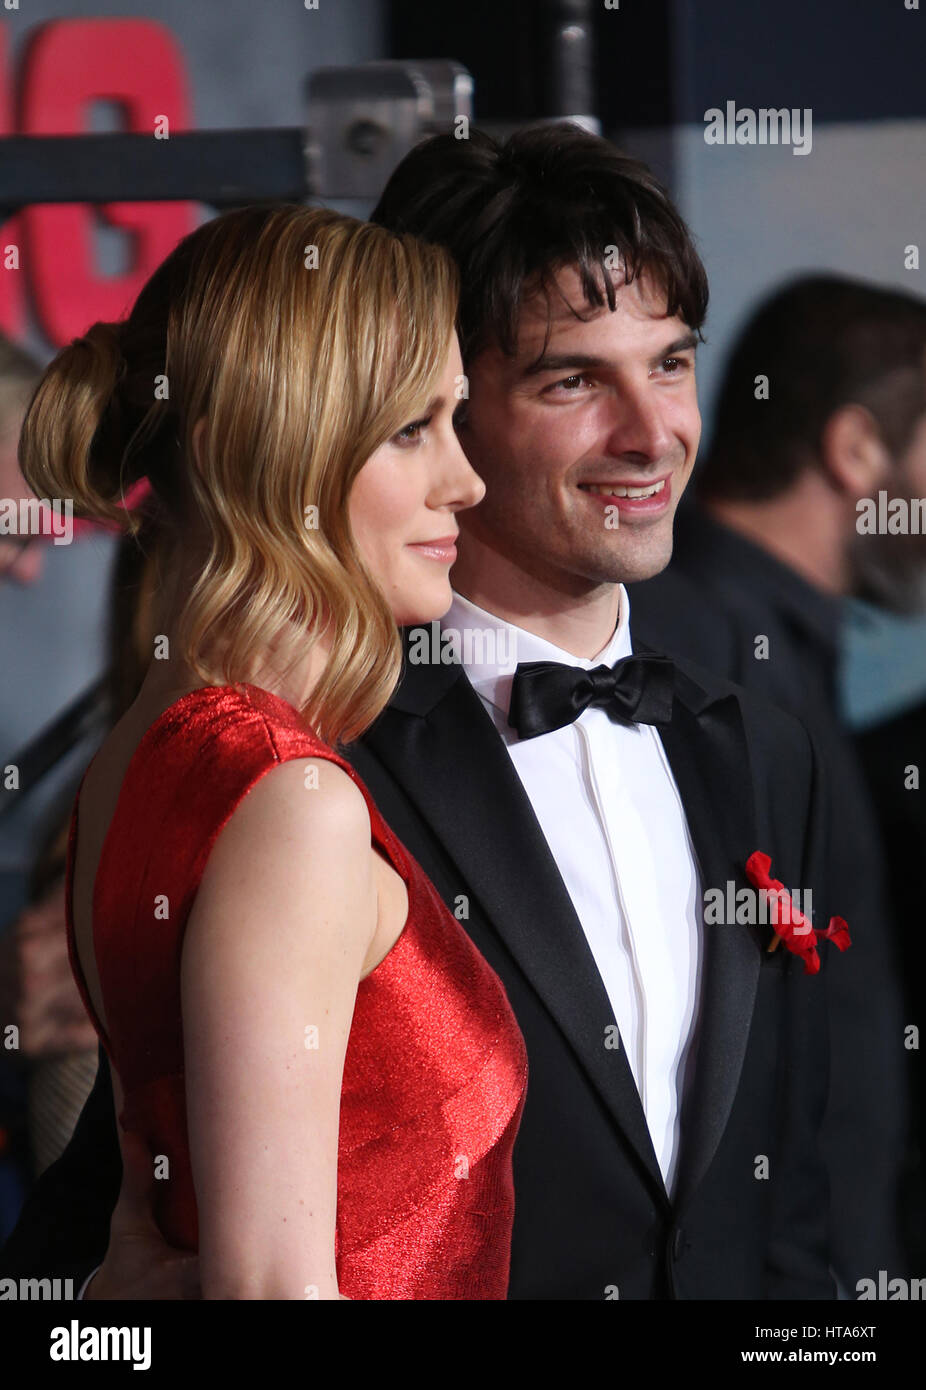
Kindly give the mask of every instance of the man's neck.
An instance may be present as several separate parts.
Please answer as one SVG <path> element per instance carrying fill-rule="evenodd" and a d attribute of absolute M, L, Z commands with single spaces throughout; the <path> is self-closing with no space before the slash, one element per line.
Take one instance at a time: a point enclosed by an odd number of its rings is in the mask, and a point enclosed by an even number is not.
<path fill-rule="evenodd" d="M 717 521 L 740 534 L 796 572 L 817 589 L 836 596 L 845 595 L 849 586 L 848 561 L 845 538 L 845 521 L 840 508 L 831 498 L 820 493 L 812 480 L 807 487 L 798 484 L 782 497 L 756 502 L 721 500 L 702 501 L 703 509 Z"/>
<path fill-rule="evenodd" d="M 470 565 L 464 569 L 458 562 L 451 572 L 451 584 L 456 593 L 498 618 L 545 640 L 578 658 L 589 659 L 597 655 L 613 637 L 620 615 L 620 585 L 604 584 L 572 594 L 560 592 L 544 581 L 495 555 L 496 562 L 474 571 Z"/>

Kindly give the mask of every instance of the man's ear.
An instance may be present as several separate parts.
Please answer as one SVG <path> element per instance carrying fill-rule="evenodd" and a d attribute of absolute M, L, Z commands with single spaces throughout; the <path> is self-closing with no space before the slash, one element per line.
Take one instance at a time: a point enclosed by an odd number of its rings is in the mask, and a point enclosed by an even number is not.
<path fill-rule="evenodd" d="M 820 452 L 824 472 L 831 484 L 854 503 L 860 498 L 873 496 L 885 484 L 890 472 L 891 456 L 882 439 L 877 423 L 869 410 L 857 404 L 850 404 L 839 408 L 829 417 L 822 432 Z"/>

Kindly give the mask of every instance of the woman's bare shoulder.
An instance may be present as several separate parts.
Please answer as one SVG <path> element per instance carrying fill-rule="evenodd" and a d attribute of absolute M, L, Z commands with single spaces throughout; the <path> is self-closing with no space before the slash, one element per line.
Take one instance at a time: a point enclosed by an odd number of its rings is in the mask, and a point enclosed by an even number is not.
<path fill-rule="evenodd" d="M 224 823 L 211 850 L 200 889 L 220 879 L 240 885 L 243 876 L 272 885 L 276 897 L 305 891 L 306 883 L 313 882 L 317 893 L 323 884 L 343 884 L 346 877 L 364 882 L 370 873 L 371 819 L 363 791 L 343 768 L 323 757 L 297 757 L 272 766 L 254 782 Z"/>
<path fill-rule="evenodd" d="M 246 819 L 258 819 L 265 823 L 282 821 L 303 829 L 313 829 L 328 837 L 362 830 L 369 838 L 371 817 L 362 791 L 350 774 L 335 762 L 323 757 L 310 755 L 291 758 L 274 766 L 256 781 L 240 804 Z"/>
<path fill-rule="evenodd" d="M 324 758 L 299 758 L 279 763 L 259 778 L 237 805 L 221 829 L 209 853 L 187 925 L 187 938 L 205 923 L 215 940 L 227 934 L 262 938 L 267 920 L 272 920 L 275 937 L 291 936 L 294 950 L 320 949 L 325 941 L 338 950 L 348 943 L 357 948 L 359 962 L 375 930 L 377 901 L 371 842 L 371 823 L 363 792 L 343 769 Z"/>

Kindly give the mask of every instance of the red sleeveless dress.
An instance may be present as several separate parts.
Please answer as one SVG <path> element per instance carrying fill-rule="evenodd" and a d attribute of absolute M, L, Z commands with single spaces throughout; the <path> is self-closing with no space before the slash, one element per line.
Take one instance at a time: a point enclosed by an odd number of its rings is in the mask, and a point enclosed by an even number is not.
<path fill-rule="evenodd" d="M 70 821 L 66 877 L 67 936 L 71 965 L 88 1012 L 124 1088 L 123 1127 L 140 1133 L 154 1154 L 169 1156 L 169 1179 L 158 1184 L 157 1223 L 170 1244 L 193 1251 L 198 1247 L 197 1211 L 188 1150 L 179 967 L 185 926 L 213 842 L 241 799 L 262 775 L 290 758 L 326 758 L 346 770 L 366 798 L 374 841 L 407 884 L 409 909 L 405 928 L 386 958 L 359 984 L 343 1072 L 338 1161 L 336 1265 L 340 1291 L 353 1299 L 505 1299 L 507 1291 L 514 1198 L 511 1155 L 526 1092 L 527 1060 L 524 1042 L 501 983 L 415 860 L 391 832 L 351 764 L 302 726 L 293 706 L 256 686 L 242 684 L 193 690 L 169 707 L 145 733 L 128 767 L 98 865 L 93 897 L 94 947 L 109 1028 L 108 1037 L 94 1012 L 75 949 L 71 901 L 79 790 Z M 169 899 L 169 917 L 151 924 L 159 894 Z"/>

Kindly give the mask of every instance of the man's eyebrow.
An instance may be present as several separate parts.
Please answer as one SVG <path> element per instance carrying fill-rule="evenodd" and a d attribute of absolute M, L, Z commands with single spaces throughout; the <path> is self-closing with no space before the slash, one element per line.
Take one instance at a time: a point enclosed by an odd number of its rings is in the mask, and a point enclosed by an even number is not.
<path fill-rule="evenodd" d="M 692 349 L 697 349 L 699 341 L 698 334 L 692 330 L 671 343 L 656 356 L 652 361 L 657 362 L 675 354 Z"/>
<path fill-rule="evenodd" d="M 608 359 L 595 355 L 567 352 L 565 353 L 547 353 L 525 367 L 522 373 L 523 378 L 554 371 L 574 372 L 590 370 L 610 370 L 614 364 Z M 650 362 L 655 364 L 674 354 L 697 348 L 699 340 L 695 331 L 690 331 L 660 350 Z"/>
<path fill-rule="evenodd" d="M 558 354 L 547 353 L 525 367 L 522 374 L 526 377 L 551 371 L 563 371 L 568 369 L 585 370 L 608 369 L 611 365 L 607 359 L 592 355 L 571 352 Z"/>

